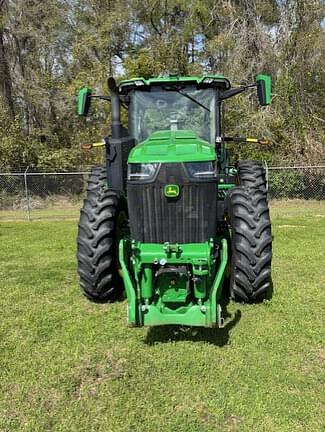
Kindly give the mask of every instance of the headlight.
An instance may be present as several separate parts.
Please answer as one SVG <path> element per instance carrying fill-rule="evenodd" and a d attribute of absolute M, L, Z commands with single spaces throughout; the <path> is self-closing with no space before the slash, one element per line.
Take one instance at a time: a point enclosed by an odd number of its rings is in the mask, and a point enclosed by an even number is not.
<path fill-rule="evenodd" d="M 185 166 L 190 177 L 204 179 L 212 179 L 216 177 L 216 165 L 214 161 L 209 161 L 205 162 L 195 162 L 185 163 Z"/>
<path fill-rule="evenodd" d="M 151 180 L 154 178 L 160 164 L 158 163 L 151 163 L 143 164 L 131 163 L 133 164 L 128 164 L 128 168 L 127 179 L 133 181 L 131 180 L 137 181 L 142 180 L 146 181 Z"/>

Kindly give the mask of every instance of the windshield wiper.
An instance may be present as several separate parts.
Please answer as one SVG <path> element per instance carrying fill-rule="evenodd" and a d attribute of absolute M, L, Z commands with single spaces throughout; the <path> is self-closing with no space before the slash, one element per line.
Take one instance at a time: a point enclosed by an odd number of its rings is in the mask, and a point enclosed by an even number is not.
<path fill-rule="evenodd" d="M 163 89 L 167 91 L 174 91 L 189 99 L 190 100 L 203 108 L 209 112 L 211 110 L 204 105 L 191 96 L 186 93 L 181 92 L 181 90 L 175 87 L 164 86 Z"/>

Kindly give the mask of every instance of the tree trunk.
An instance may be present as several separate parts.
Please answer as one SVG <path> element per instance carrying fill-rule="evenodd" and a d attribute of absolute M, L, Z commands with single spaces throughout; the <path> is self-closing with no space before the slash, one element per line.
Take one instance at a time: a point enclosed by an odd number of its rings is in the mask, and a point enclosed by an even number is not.
<path fill-rule="evenodd" d="M 2 97 L 10 115 L 14 117 L 15 113 L 14 110 L 14 106 L 12 94 L 12 84 L 9 67 L 5 53 L 4 38 L 3 31 L 0 30 L 0 95 Z"/>

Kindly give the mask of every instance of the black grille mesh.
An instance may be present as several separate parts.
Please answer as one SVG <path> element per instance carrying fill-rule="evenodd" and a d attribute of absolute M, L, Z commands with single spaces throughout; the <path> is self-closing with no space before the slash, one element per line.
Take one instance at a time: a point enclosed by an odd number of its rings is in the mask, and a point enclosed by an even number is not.
<path fill-rule="evenodd" d="M 135 240 L 148 243 L 161 243 L 165 242 L 180 243 L 195 243 L 207 241 L 216 234 L 216 203 L 217 191 L 215 182 L 194 182 L 184 181 L 183 175 L 177 177 L 173 176 L 171 183 L 180 185 L 180 195 L 176 198 L 166 198 L 164 194 L 164 187 L 166 183 L 160 181 L 161 177 L 160 175 L 154 183 L 146 184 L 138 184 L 128 183 L 128 201 L 131 236 Z M 162 176 L 166 179 L 166 175 Z"/>

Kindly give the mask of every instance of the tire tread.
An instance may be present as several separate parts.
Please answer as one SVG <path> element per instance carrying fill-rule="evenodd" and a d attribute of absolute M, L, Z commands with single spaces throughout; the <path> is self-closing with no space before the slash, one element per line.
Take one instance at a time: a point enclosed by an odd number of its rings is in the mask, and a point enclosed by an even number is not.
<path fill-rule="evenodd" d="M 84 295 L 91 301 L 103 303 L 116 300 L 121 294 L 123 284 L 118 272 L 117 266 L 116 221 L 117 216 L 123 205 L 122 199 L 117 192 L 108 189 L 106 167 L 104 166 L 99 166 L 93 168 L 88 181 L 87 191 L 82 208 L 80 212 L 80 218 L 78 228 L 77 247 L 78 272 L 80 279 L 80 286 Z"/>
<path fill-rule="evenodd" d="M 230 220 L 230 224 L 232 231 L 231 248 L 232 252 L 231 265 L 230 290 L 233 297 L 245 302 L 252 302 L 259 301 L 266 297 L 271 287 L 272 234 L 271 233 L 271 225 L 267 200 L 263 190 L 239 186 L 232 189 L 229 193 L 227 199 L 228 216 Z"/>

